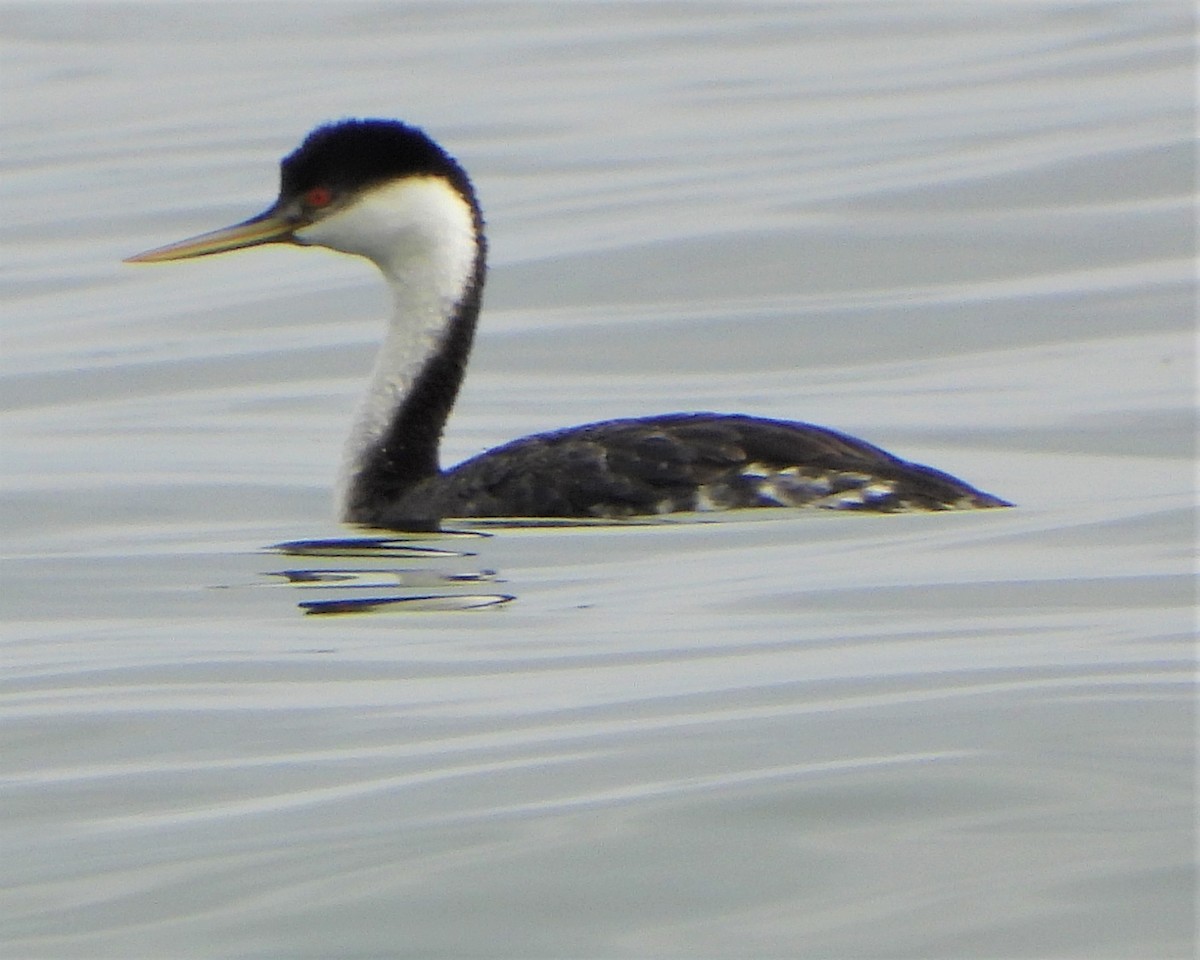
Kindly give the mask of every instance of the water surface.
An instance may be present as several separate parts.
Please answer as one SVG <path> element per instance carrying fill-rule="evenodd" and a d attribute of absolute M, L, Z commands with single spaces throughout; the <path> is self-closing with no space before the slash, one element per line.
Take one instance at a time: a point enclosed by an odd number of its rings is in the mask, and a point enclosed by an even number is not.
<path fill-rule="evenodd" d="M 19 957 L 1187 957 L 1193 952 L 1193 151 L 1191 6 L 972 2 L 960 4 L 4 5 L 4 434 L 3 923 L 4 952 Z M 316 122 L 348 115 L 399 116 L 425 126 L 473 171 L 488 217 L 493 263 L 477 352 L 444 446 L 450 462 L 527 432 L 608 417 L 701 408 L 822 422 L 954 473 L 1019 504 L 1013 511 L 879 517 L 769 511 L 707 523 L 454 527 L 487 535 L 419 538 L 392 555 L 289 553 L 272 545 L 362 535 L 330 520 L 329 490 L 387 301 L 368 265 L 318 251 L 270 249 L 157 268 L 121 266 L 122 256 L 255 214 L 274 197 L 277 160 Z M 333 597 L 515 596 L 487 608 L 306 616 L 300 604 Z"/>

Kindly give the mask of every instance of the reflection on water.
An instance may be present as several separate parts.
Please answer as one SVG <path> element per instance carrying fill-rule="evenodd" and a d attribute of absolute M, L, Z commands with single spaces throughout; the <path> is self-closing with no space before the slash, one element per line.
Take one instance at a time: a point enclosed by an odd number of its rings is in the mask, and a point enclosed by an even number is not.
<path fill-rule="evenodd" d="M 400 610 L 406 612 L 442 612 L 479 609 L 496 606 L 509 602 L 514 599 L 511 595 L 498 594 L 476 595 L 435 595 L 392 597 L 349 598 L 305 601 L 298 604 L 308 614 L 338 614 L 376 612 L 383 610 Z"/>
<path fill-rule="evenodd" d="M 316 556 L 412 558 L 458 557 L 474 555 L 469 552 L 436 547 L 415 545 L 423 541 L 454 538 L 485 537 L 485 533 L 423 531 L 419 533 L 370 537 L 335 538 L 289 541 L 273 545 L 270 550 L 289 555 Z"/>
<path fill-rule="evenodd" d="M 497 580 L 496 571 L 454 572 L 415 568 L 375 568 L 353 569 L 323 567 L 265 572 L 265 576 L 278 577 L 291 587 L 327 589 L 331 591 L 397 588 L 453 587 Z M 474 556 L 472 552 L 422 545 L 415 541 L 480 537 L 488 534 L 460 531 L 420 531 L 410 535 L 379 537 L 340 538 L 289 541 L 271 546 L 270 550 L 286 555 L 319 558 L 378 558 L 383 560 L 467 558 Z M 322 599 L 301 601 L 297 605 L 308 614 L 336 614 L 378 612 L 384 610 L 415 612 L 470 610 L 501 605 L 516 598 L 507 594 L 472 594 L 455 592 L 438 594 L 411 594 L 362 597 L 333 596 Z"/>
<path fill-rule="evenodd" d="M 407 569 L 383 571 L 379 570 L 330 569 L 326 570 L 287 570 L 267 574 L 284 578 L 290 585 L 303 587 L 322 586 L 335 584 L 341 587 L 376 588 L 387 586 L 402 586 L 406 587 L 439 585 L 466 582 L 479 582 L 496 579 L 493 571 L 482 571 L 477 574 L 457 574 L 432 570 Z"/>

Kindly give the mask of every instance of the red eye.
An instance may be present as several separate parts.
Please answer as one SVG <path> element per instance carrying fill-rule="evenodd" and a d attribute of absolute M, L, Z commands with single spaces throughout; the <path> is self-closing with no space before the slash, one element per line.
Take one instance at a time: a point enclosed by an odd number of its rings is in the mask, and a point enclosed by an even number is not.
<path fill-rule="evenodd" d="M 310 189 L 304 193 L 303 198 L 305 204 L 310 207 L 319 208 L 326 206 L 333 201 L 333 193 L 330 188 L 322 186 L 318 186 Z"/>

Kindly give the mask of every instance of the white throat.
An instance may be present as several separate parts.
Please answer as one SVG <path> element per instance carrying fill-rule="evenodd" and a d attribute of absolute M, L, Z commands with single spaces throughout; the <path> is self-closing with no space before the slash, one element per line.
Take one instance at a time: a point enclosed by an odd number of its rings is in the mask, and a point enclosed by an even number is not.
<path fill-rule="evenodd" d="M 366 257 L 378 266 L 392 290 L 393 312 L 367 389 L 348 440 L 337 495 L 339 516 L 346 517 L 350 486 L 366 455 L 378 445 L 425 364 L 436 351 L 473 278 L 478 247 L 472 208 L 449 183 L 437 177 L 416 177 L 380 185 L 346 208 L 296 232 L 296 240 Z"/>

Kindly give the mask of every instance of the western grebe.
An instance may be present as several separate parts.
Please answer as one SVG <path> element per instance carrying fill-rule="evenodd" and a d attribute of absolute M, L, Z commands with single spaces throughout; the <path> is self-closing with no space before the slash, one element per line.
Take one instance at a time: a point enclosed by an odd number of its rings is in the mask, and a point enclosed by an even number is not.
<path fill-rule="evenodd" d="M 481 454 L 444 473 L 439 467 L 439 440 L 462 381 L 478 317 L 485 274 L 483 218 L 471 182 L 461 166 L 421 130 L 396 120 L 345 120 L 317 128 L 282 162 L 280 198 L 267 210 L 247 221 L 131 257 L 128 262 L 166 261 L 214 254 L 267 243 L 311 245 L 366 257 L 378 267 L 391 288 L 395 309 L 349 444 L 339 492 L 340 517 L 346 522 L 401 529 L 450 517 L 612 517 L 763 506 L 799 506 L 884 512 L 998 507 L 1010 505 L 933 468 L 907 462 L 861 440 L 809 424 L 736 415 L 690 413 L 608 421 L 527 437 Z"/>

